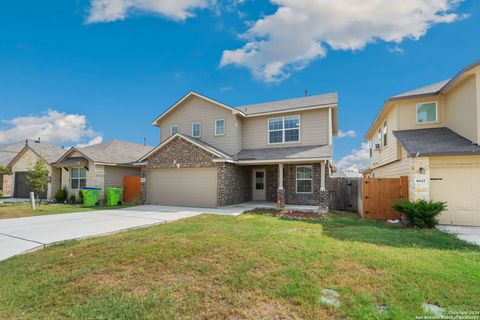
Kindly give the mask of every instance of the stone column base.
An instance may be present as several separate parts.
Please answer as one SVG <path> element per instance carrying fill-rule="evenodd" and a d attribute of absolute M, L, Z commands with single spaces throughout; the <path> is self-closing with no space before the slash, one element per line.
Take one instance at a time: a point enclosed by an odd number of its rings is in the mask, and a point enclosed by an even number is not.
<path fill-rule="evenodd" d="M 278 189 L 277 192 L 277 208 L 280 209 L 284 208 L 285 206 L 285 190 L 283 189 Z"/>

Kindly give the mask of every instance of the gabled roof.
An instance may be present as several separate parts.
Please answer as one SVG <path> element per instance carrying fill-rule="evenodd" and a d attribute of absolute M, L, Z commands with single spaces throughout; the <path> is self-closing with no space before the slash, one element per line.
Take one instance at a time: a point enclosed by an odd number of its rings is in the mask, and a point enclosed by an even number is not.
<path fill-rule="evenodd" d="M 187 141 L 197 146 L 219 158 L 226 159 L 231 159 L 230 155 L 225 153 L 219 149 L 212 146 L 201 140 L 177 132 L 159 145 L 151 150 L 146 154 L 141 157 L 137 162 L 143 162 L 147 160 L 152 155 L 167 145 L 175 139 L 182 139 Z"/>
<path fill-rule="evenodd" d="M 231 111 L 235 114 L 243 114 L 243 112 L 236 109 L 220 102 L 203 95 L 193 91 L 191 91 L 185 95 L 184 96 L 165 111 L 154 120 L 152 122 L 153 125 L 157 125 L 158 121 L 165 116 L 174 109 L 180 105 L 187 99 L 190 97 L 194 96 L 212 103 L 223 108 L 225 108 Z"/>
<path fill-rule="evenodd" d="M 120 140 L 112 140 L 112 141 L 79 148 L 71 148 L 65 156 L 58 160 L 58 164 L 75 151 L 79 152 L 89 160 L 98 163 L 108 165 L 133 165 L 137 160 L 139 158 L 152 149 L 152 147 Z"/>
<path fill-rule="evenodd" d="M 3 167 L 7 167 L 8 165 L 18 154 L 25 146 L 25 142 L 15 142 L 17 143 L 7 144 L 9 145 L 0 146 L 0 166 Z"/>
<path fill-rule="evenodd" d="M 290 111 L 290 110 L 294 111 L 300 109 L 323 106 L 328 107 L 337 106 L 338 102 L 338 97 L 337 93 L 328 93 L 319 95 L 275 101 L 263 103 L 235 107 L 245 113 L 247 116 L 261 114 L 266 113 Z"/>
<path fill-rule="evenodd" d="M 437 156 L 460 155 L 475 155 L 480 154 L 480 146 L 461 136 L 448 128 L 441 128 L 420 129 L 410 130 L 394 131 L 393 133 L 410 157 L 423 156 Z"/>
<path fill-rule="evenodd" d="M 5 157 L 5 158 L 10 158 L 10 160 L 5 166 L 11 167 L 27 150 L 31 150 L 37 155 L 44 160 L 49 164 L 53 163 L 59 159 L 66 151 L 62 148 L 50 143 L 41 142 L 32 140 L 27 140 L 24 142 L 19 142 L 5 147 L 16 150 L 20 147 L 22 148 L 17 152 L 13 152 L 9 155 L 15 155 L 12 157 Z"/>
<path fill-rule="evenodd" d="M 364 138 L 366 139 L 369 134 L 374 128 L 376 123 L 389 104 L 394 101 L 434 96 L 444 93 L 446 91 L 468 72 L 480 66 L 480 59 L 464 68 L 459 72 L 452 78 L 445 80 L 409 91 L 391 97 L 386 100 L 383 105 L 367 132 Z"/>

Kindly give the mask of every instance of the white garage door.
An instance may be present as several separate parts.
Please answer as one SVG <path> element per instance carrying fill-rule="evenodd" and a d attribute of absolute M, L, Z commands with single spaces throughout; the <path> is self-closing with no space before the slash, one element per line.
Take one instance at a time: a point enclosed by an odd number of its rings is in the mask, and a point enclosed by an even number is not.
<path fill-rule="evenodd" d="M 217 207 L 217 172 L 216 168 L 181 168 L 177 169 L 150 169 L 147 178 L 147 204 L 183 206 L 212 207 Z"/>
<path fill-rule="evenodd" d="M 480 166 L 458 165 L 460 166 L 451 165 L 443 166 L 439 165 L 431 166 L 430 196 L 431 200 L 447 202 L 448 210 L 441 215 L 440 219 L 440 223 L 447 224 L 475 226 L 480 226 Z"/>

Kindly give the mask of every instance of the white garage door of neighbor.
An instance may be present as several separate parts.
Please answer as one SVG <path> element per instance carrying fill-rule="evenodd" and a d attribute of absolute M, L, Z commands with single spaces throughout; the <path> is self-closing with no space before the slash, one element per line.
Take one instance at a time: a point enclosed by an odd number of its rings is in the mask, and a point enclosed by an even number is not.
<path fill-rule="evenodd" d="M 217 207 L 217 172 L 216 168 L 180 168 L 178 169 L 153 169 L 149 170 L 147 178 L 147 202 L 151 204 L 181 206 L 210 207 Z"/>
<path fill-rule="evenodd" d="M 448 208 L 439 218 L 441 224 L 448 224 L 474 226 L 480 226 L 480 166 L 451 166 L 431 166 L 430 196 L 431 200 L 438 201 L 446 201 Z"/>

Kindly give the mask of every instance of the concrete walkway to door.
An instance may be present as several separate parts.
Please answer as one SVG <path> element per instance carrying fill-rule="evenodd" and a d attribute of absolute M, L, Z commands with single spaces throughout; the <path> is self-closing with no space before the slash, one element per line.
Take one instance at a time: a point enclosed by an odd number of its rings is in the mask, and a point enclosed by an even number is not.
<path fill-rule="evenodd" d="M 273 208 L 276 204 L 265 202 L 248 202 L 243 204 L 220 208 L 198 208 L 152 205 L 147 205 L 122 209 L 71 213 L 0 220 L 0 261 L 22 253 L 42 248 L 48 245 L 68 240 L 85 238 L 109 234 L 130 229 L 166 223 L 177 220 L 190 217 L 204 213 L 228 215 L 238 215 L 246 211 L 258 208 Z M 314 206 L 291 206 L 286 209 L 307 210 L 315 210 Z"/>

